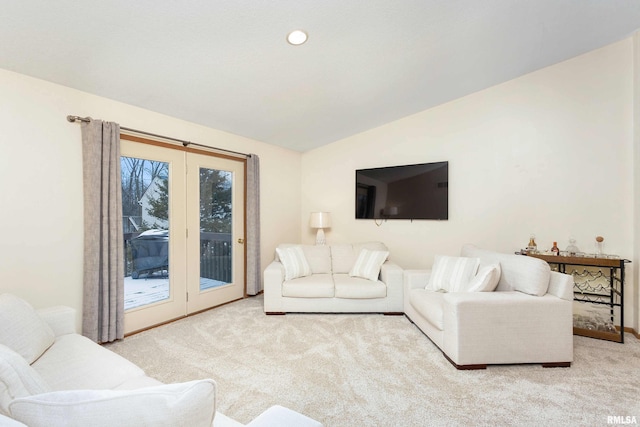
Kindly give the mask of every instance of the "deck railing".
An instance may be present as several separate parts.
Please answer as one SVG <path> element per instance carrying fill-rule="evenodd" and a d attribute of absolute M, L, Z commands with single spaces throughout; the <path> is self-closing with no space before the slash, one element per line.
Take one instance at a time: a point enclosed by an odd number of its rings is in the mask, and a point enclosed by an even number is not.
<path fill-rule="evenodd" d="M 200 277 L 211 279 L 227 283 L 232 283 L 232 256 L 231 233 L 218 233 L 200 232 Z"/>
<path fill-rule="evenodd" d="M 232 254 L 231 233 L 220 233 L 200 232 L 200 277 L 220 281 L 226 283 L 232 283 Z M 142 234 L 140 232 L 124 233 L 125 276 L 131 276 L 134 267 L 133 254 L 131 240 Z"/>

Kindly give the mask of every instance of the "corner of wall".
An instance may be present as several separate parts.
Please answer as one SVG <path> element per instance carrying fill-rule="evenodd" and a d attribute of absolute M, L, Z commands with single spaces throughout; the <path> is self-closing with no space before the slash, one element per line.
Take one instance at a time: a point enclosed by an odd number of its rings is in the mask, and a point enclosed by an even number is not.
<path fill-rule="evenodd" d="M 634 197 L 633 234 L 634 238 L 633 251 L 633 275 L 634 315 L 633 323 L 637 337 L 640 332 L 640 317 L 639 313 L 640 305 L 640 294 L 639 290 L 640 268 L 638 268 L 640 261 L 640 171 L 637 165 L 640 165 L 640 31 L 633 34 L 633 122 L 632 126 L 633 130 L 633 137 L 634 157 L 633 162 L 634 166 L 634 180 L 633 193 Z"/>

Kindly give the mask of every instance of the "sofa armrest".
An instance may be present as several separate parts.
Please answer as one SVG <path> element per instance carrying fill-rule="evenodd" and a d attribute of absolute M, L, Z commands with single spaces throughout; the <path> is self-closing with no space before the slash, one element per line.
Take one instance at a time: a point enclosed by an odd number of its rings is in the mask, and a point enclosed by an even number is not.
<path fill-rule="evenodd" d="M 403 305 L 405 313 L 407 312 L 407 308 L 410 303 L 410 295 L 412 289 L 424 289 L 428 283 L 431 272 L 431 270 L 404 270 L 403 275 Z"/>
<path fill-rule="evenodd" d="M 403 313 L 404 301 L 403 296 L 404 292 L 403 281 L 403 269 L 395 263 L 391 261 L 387 261 L 382 264 L 380 272 L 379 280 L 383 282 L 386 286 L 387 306 L 384 312 L 391 313 Z"/>
<path fill-rule="evenodd" d="M 76 310 L 67 306 L 55 306 L 36 310 L 37 312 L 47 323 L 52 329 L 56 337 L 68 334 L 77 333 L 76 326 Z"/>
<path fill-rule="evenodd" d="M 274 261 L 266 267 L 263 274 L 264 280 L 264 312 L 269 313 L 277 313 L 284 312 L 282 301 L 282 284 L 285 278 L 285 272 L 282 263 L 277 261 Z"/>
<path fill-rule="evenodd" d="M 323 427 L 323 424 L 302 414 L 276 404 L 265 411 L 245 426 L 248 427 L 289 427 L 293 426 L 298 427 Z"/>
<path fill-rule="evenodd" d="M 497 291 L 493 292 L 461 292 L 445 293 L 443 299 L 445 306 L 444 312 L 445 330 L 449 321 L 452 326 L 459 328 L 470 328 L 472 324 L 474 329 L 487 332 L 493 336 L 498 328 L 515 330 L 522 329 L 545 328 L 557 330 L 563 328 L 572 335 L 573 330 L 572 321 L 572 302 L 548 294 L 540 297 L 526 294 L 518 291 Z M 469 322 L 465 325 L 461 324 Z"/>
<path fill-rule="evenodd" d="M 563 299 L 565 300 L 572 301 L 574 297 L 573 295 L 574 283 L 573 276 L 566 274 L 553 271 L 551 273 L 549 285 L 547 293 Z"/>
<path fill-rule="evenodd" d="M 388 286 L 397 287 L 402 288 L 403 282 L 403 269 L 397 264 L 391 261 L 386 261 L 381 265 L 380 276 L 380 280 Z"/>
<path fill-rule="evenodd" d="M 278 261 L 273 261 L 268 265 L 264 271 L 264 282 L 266 287 L 268 283 L 270 285 L 276 284 L 279 286 L 284 282 L 285 276 L 285 272 L 284 267 L 282 263 Z"/>
<path fill-rule="evenodd" d="M 573 335 L 572 302 L 548 294 L 543 296 L 534 296 L 515 291 L 498 291 L 494 292 L 446 293 L 443 297 L 443 351 L 456 363 L 461 365 L 483 363 L 520 363 L 571 362 L 573 358 Z"/>
<path fill-rule="evenodd" d="M 404 270 L 404 278 L 405 290 L 413 289 L 418 288 L 425 288 L 429 281 L 429 278 L 431 274 L 431 270 Z"/>

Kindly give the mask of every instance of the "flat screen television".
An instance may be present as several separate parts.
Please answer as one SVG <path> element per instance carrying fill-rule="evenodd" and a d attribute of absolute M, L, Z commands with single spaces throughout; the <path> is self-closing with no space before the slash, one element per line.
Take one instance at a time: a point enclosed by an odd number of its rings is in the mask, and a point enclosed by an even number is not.
<path fill-rule="evenodd" d="M 448 220 L 448 161 L 438 162 L 355 170 L 356 194 L 355 219 L 386 219 L 435 220 Z"/>

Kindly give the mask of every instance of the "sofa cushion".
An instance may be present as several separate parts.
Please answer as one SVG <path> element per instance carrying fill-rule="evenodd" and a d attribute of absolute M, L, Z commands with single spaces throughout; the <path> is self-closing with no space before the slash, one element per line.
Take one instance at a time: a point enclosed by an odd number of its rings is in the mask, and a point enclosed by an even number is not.
<path fill-rule="evenodd" d="M 164 384 L 152 377 L 146 376 L 138 376 L 131 378 L 127 380 L 121 384 L 113 388 L 113 390 L 132 390 L 142 388 L 156 386 Z"/>
<path fill-rule="evenodd" d="M 285 280 L 289 280 L 297 278 L 311 275 L 311 269 L 307 261 L 301 246 L 283 247 L 276 248 L 276 251 L 282 264 L 283 264 L 285 271 Z"/>
<path fill-rule="evenodd" d="M 69 334 L 58 337 L 55 342 L 32 366 L 38 372 L 53 391 L 80 389 L 112 389 L 136 377 L 140 377 L 145 375 L 143 370 L 131 362 L 119 355 L 106 349 L 87 338 L 78 334 Z M 108 367 L 108 372 L 105 372 L 105 367 Z"/>
<path fill-rule="evenodd" d="M 53 392 L 17 399 L 11 403 L 9 407 L 11 416 L 31 427 L 86 427 L 137 426 L 172 427 L 177 426 L 208 427 L 212 425 L 215 412 L 215 383 L 211 380 L 200 380 L 183 383 L 170 384 L 127 391 L 105 390 L 77 390 Z"/>
<path fill-rule="evenodd" d="M 316 274 L 331 273 L 331 255 L 329 246 L 319 245 L 302 245 L 303 252 L 308 263 L 311 269 L 312 274 Z"/>
<path fill-rule="evenodd" d="M 444 330 L 443 319 L 443 300 L 445 293 L 423 289 L 418 288 L 410 290 L 409 301 L 412 306 L 434 326 L 441 331 Z"/>
<path fill-rule="evenodd" d="M 334 282 L 331 274 L 315 274 L 313 275 L 294 279 L 283 282 L 282 287 L 282 296 L 287 297 L 318 298 L 330 298 L 334 297 Z"/>
<path fill-rule="evenodd" d="M 478 269 L 480 262 L 479 258 L 443 256 L 436 255 L 428 284 L 426 288 L 430 290 L 444 290 L 448 292 L 457 292 L 464 291 L 469 282 L 475 275 Z"/>
<path fill-rule="evenodd" d="M 331 254 L 332 272 L 335 274 L 348 274 L 352 267 L 355 262 L 356 256 L 353 251 L 353 246 L 350 244 L 335 244 L 330 246 Z"/>
<path fill-rule="evenodd" d="M 55 337 L 53 330 L 48 325 L 37 313 L 32 306 L 22 299 L 10 294 L 0 294 L 0 343 L 10 348 L 19 354 L 30 364 L 36 360 L 48 348 L 53 344 Z"/>
<path fill-rule="evenodd" d="M 331 251 L 332 273 L 347 274 L 351 271 L 360 252 L 364 248 L 374 251 L 388 251 L 388 248 L 382 242 L 362 242 L 364 243 L 346 244 L 339 244 L 331 245 Z"/>
<path fill-rule="evenodd" d="M 499 262 L 494 264 L 486 265 L 480 267 L 477 273 L 470 281 L 465 288 L 464 291 L 469 292 L 491 292 L 495 290 L 499 282 L 501 271 Z"/>
<path fill-rule="evenodd" d="M 359 277 L 367 279 L 371 281 L 377 281 L 380 273 L 381 266 L 389 256 L 389 251 L 375 251 L 363 248 L 360 252 L 352 268 L 348 274 L 352 277 Z"/>
<path fill-rule="evenodd" d="M 380 281 L 371 281 L 371 280 L 358 277 L 352 277 L 346 274 L 334 274 L 333 278 L 335 283 L 335 297 L 349 299 L 360 299 L 383 298 L 387 296 L 387 288 L 385 284 Z"/>
<path fill-rule="evenodd" d="M 11 349 L 5 346 L 0 344 L 0 414 L 8 414 L 8 406 L 10 402 L 17 398 L 48 392 L 50 389 L 39 374 L 29 365 L 23 357 Z"/>
<path fill-rule="evenodd" d="M 541 259 L 520 255 L 499 253 L 487 250 L 481 249 L 473 245 L 464 245 L 461 252 L 461 256 L 476 257 L 480 257 L 482 265 L 495 263 L 499 263 L 501 267 L 501 275 L 496 291 L 509 291 L 514 290 L 532 295 L 541 296 L 546 294 L 549 284 L 551 272 L 548 264 Z"/>

